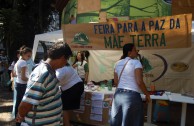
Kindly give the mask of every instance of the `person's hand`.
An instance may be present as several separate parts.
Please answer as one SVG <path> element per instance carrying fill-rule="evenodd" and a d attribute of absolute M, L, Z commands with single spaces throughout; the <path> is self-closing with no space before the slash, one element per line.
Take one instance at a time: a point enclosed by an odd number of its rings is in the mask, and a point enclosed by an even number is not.
<path fill-rule="evenodd" d="M 73 65 L 73 68 L 75 68 L 79 65 L 77 63 Z"/>
<path fill-rule="evenodd" d="M 18 114 L 17 113 L 16 122 L 21 123 L 24 119 L 24 117 L 22 117 Z"/>
<path fill-rule="evenodd" d="M 151 101 L 150 94 L 146 94 L 145 97 L 146 103 L 149 103 Z"/>

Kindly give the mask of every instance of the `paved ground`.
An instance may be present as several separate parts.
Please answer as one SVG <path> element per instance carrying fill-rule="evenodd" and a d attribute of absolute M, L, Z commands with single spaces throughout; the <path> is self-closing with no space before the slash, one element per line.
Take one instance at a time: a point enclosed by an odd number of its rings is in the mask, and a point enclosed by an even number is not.
<path fill-rule="evenodd" d="M 14 126 L 14 122 L 12 118 L 11 117 L 12 106 L 13 104 L 12 97 L 13 93 L 8 90 L 8 88 L 0 87 L 0 126 Z"/>
<path fill-rule="evenodd" d="M 13 93 L 11 92 L 6 88 L 4 88 L 0 87 L 0 126 L 15 126 L 14 120 L 11 117 L 12 106 L 13 104 L 12 97 Z M 180 126 L 181 110 L 181 105 L 180 103 L 170 102 L 170 121 L 169 123 L 163 122 L 153 123 L 158 125 L 159 126 Z M 186 126 L 194 126 L 194 121 L 193 117 L 194 113 L 194 105 L 188 104 L 187 109 L 187 113 L 186 118 L 187 116 L 186 122 Z M 145 112 L 145 116 L 146 114 L 147 106 L 148 105 L 144 104 Z M 78 125 L 73 125 L 76 126 L 87 126 L 85 125 L 80 125 L 76 124 Z M 153 102 L 153 106 L 154 108 L 154 103 L 156 102 Z M 146 122 L 146 119 L 145 120 Z"/>
<path fill-rule="evenodd" d="M 156 124 L 158 126 L 180 126 L 181 114 L 181 108 L 182 104 L 180 103 L 173 102 L 169 102 L 169 108 L 170 122 L 153 122 L 153 124 Z M 194 126 L 194 122 L 193 118 L 194 112 L 194 105 L 188 104 L 187 107 L 186 123 L 186 125 L 184 126 Z M 154 107 L 155 101 L 153 103 L 153 110 L 154 112 Z M 147 110 L 146 108 L 145 111 Z M 153 121 L 153 118 L 152 119 Z"/>

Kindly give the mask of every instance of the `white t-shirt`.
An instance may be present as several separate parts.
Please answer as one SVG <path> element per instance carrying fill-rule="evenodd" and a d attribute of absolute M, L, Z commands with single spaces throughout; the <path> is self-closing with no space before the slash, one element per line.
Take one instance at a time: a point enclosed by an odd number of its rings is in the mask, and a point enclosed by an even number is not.
<path fill-rule="evenodd" d="M 15 62 L 14 60 L 10 66 L 9 66 L 8 70 L 11 70 L 11 72 L 14 68 Z"/>
<path fill-rule="evenodd" d="M 81 78 L 79 76 L 75 70 L 72 66 L 63 66 L 65 67 L 56 70 L 56 75 L 59 81 L 60 81 L 61 87 L 63 91 L 68 89 L 70 88 L 79 82 L 82 82 Z"/>
<path fill-rule="evenodd" d="M 117 74 L 119 79 L 119 77 L 121 72 L 126 62 L 128 61 L 128 62 L 125 67 L 121 75 L 120 80 L 118 84 L 118 88 L 126 89 L 135 91 L 140 93 L 141 91 L 137 84 L 135 77 L 135 69 L 140 68 L 142 68 L 142 65 L 139 60 L 133 59 L 128 58 L 130 57 L 126 57 L 126 58 L 119 61 L 117 63 L 115 67 L 115 71 Z"/>
<path fill-rule="evenodd" d="M 24 67 L 26 67 L 26 71 L 25 76 L 28 77 L 29 77 L 28 69 L 27 68 L 27 64 L 25 60 L 21 59 L 19 59 L 15 65 L 16 72 L 17 78 L 16 77 L 16 82 L 22 84 L 27 84 L 27 81 L 23 81 L 21 78 L 21 69 Z"/>
<path fill-rule="evenodd" d="M 81 62 L 79 61 L 75 64 L 79 65 L 74 69 L 76 69 L 78 74 L 80 78 L 85 78 L 85 71 L 84 67 L 87 62 L 84 60 L 81 66 Z"/>
<path fill-rule="evenodd" d="M 29 74 L 31 74 L 32 70 L 35 65 L 35 64 L 31 58 L 30 59 L 26 61 Z"/>

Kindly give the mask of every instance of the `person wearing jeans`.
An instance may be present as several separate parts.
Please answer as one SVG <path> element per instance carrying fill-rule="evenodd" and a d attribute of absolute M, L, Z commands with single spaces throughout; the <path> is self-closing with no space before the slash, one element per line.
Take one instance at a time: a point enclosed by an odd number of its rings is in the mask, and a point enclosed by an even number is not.
<path fill-rule="evenodd" d="M 135 47 L 134 44 L 128 43 L 123 46 L 123 55 L 120 60 L 119 60 L 115 66 L 114 75 L 114 82 L 117 87 L 116 92 L 115 92 L 112 104 L 111 115 L 111 126 L 143 126 L 143 103 L 140 94 L 141 90 L 145 95 L 146 97 L 146 101 L 149 102 L 150 100 L 150 96 L 147 90 L 143 81 L 142 66 L 139 60 L 136 60 L 135 57 L 137 57 L 137 52 Z"/>
<path fill-rule="evenodd" d="M 20 56 L 21 56 L 19 60 L 18 60 L 15 65 L 16 77 L 17 75 L 16 80 L 15 86 L 16 94 L 16 98 L 15 113 L 15 117 L 16 117 L 18 112 L 18 108 L 21 102 L 25 92 L 26 91 L 27 83 L 29 75 L 27 67 L 27 63 L 26 61 L 30 59 L 32 55 L 32 50 L 30 48 L 23 46 L 20 49 Z M 16 121 L 16 126 L 20 126 L 21 124 L 17 122 Z"/>
<path fill-rule="evenodd" d="M 143 126 L 143 106 L 141 97 L 139 93 L 131 90 L 122 89 L 118 88 L 115 93 L 114 103 L 112 106 L 112 112 L 111 114 L 113 118 L 112 121 L 112 125 L 117 126 L 121 126 L 120 124 L 124 124 L 122 126 Z"/>
<path fill-rule="evenodd" d="M 15 88 L 17 92 L 17 96 L 16 100 L 15 111 L 18 112 L 18 107 L 21 102 L 23 97 L 26 90 L 27 85 L 25 84 L 15 83 Z M 17 113 L 15 113 L 15 118 L 17 115 Z"/>

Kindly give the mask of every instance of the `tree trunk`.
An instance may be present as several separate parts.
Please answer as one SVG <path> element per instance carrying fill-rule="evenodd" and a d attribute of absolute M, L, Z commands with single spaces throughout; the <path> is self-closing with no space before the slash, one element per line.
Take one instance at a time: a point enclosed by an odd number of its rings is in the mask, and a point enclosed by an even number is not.
<path fill-rule="evenodd" d="M 59 29 L 61 29 L 61 24 L 62 26 L 61 22 L 62 24 L 62 11 L 60 11 L 59 14 Z"/>
<path fill-rule="evenodd" d="M 42 12 L 42 0 L 39 0 L 39 9 L 38 7 L 39 11 L 39 33 L 43 33 L 43 26 L 42 28 L 43 21 L 42 23 L 43 18 L 41 17 L 43 17 Z"/>
<path fill-rule="evenodd" d="M 14 0 L 13 3 L 13 9 L 17 9 L 17 0 Z"/>

